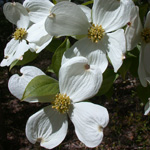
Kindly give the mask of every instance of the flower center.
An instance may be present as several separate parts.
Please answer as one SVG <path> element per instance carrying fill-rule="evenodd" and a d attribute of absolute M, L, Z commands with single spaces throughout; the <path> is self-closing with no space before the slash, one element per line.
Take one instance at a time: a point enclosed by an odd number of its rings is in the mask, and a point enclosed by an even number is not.
<path fill-rule="evenodd" d="M 150 41 L 150 29 L 149 28 L 145 28 L 142 32 L 141 34 L 143 41 L 146 41 L 144 42 L 149 43 Z"/>
<path fill-rule="evenodd" d="M 98 41 L 102 39 L 105 34 L 105 30 L 103 29 L 101 25 L 100 26 L 93 24 L 92 25 L 88 31 L 88 38 L 92 40 L 92 42 L 97 43 L 98 43 Z"/>
<path fill-rule="evenodd" d="M 58 112 L 63 113 L 63 114 L 68 112 L 70 107 L 71 101 L 69 97 L 70 96 L 68 96 L 65 94 L 60 94 L 60 93 L 56 95 L 56 99 L 55 99 L 53 103 L 52 101 L 52 108 L 56 109 Z"/>
<path fill-rule="evenodd" d="M 24 29 L 26 28 L 17 28 L 15 32 L 13 34 L 13 38 L 16 40 L 22 40 L 27 33 L 28 32 Z"/>

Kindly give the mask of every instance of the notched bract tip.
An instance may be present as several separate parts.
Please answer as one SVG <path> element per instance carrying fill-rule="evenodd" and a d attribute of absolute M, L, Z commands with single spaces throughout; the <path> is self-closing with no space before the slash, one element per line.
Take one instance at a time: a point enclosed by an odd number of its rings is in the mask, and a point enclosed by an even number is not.
<path fill-rule="evenodd" d="M 99 132 L 103 132 L 103 127 L 101 126 L 98 127 Z"/>
<path fill-rule="evenodd" d="M 123 61 L 126 57 L 123 53 L 122 58 Z"/>
<path fill-rule="evenodd" d="M 23 60 L 23 56 L 19 56 L 21 57 L 17 60 Z"/>
<path fill-rule="evenodd" d="M 90 69 L 90 65 L 87 64 L 84 66 L 86 70 Z"/>
<path fill-rule="evenodd" d="M 12 2 L 12 4 L 11 2 L 12 6 L 16 6 L 16 2 Z"/>
<path fill-rule="evenodd" d="M 50 13 L 49 18 L 55 18 L 55 14 L 54 13 Z"/>
<path fill-rule="evenodd" d="M 9 57 L 10 56 L 5 56 L 4 59 L 8 59 Z"/>

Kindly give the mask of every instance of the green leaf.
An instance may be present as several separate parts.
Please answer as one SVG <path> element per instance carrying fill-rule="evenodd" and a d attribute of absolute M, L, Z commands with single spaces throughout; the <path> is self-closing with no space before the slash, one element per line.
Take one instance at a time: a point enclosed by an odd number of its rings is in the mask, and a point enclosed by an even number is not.
<path fill-rule="evenodd" d="M 86 5 L 93 4 L 93 0 L 89 1 L 81 4 L 86 6 L 88 6 Z"/>
<path fill-rule="evenodd" d="M 59 70 L 61 66 L 61 63 L 62 57 L 65 51 L 69 48 L 70 48 L 70 42 L 68 38 L 66 38 L 62 44 L 58 47 L 54 54 L 52 58 L 52 63 L 50 67 L 55 73 L 58 77 Z"/>
<path fill-rule="evenodd" d="M 127 52 L 126 54 L 126 58 L 123 63 L 119 70 L 118 71 L 121 75 L 124 80 L 128 71 L 135 77 L 139 76 L 137 74 L 139 59 L 139 49 L 137 47 L 132 50 Z"/>
<path fill-rule="evenodd" d="M 57 4 L 57 1 L 55 0 L 53 0 L 53 4 Z"/>
<path fill-rule="evenodd" d="M 127 71 L 128 72 L 131 65 L 132 61 L 130 58 L 126 58 L 128 59 L 125 59 L 121 67 L 118 71 L 121 75 L 124 80 L 126 76 Z"/>
<path fill-rule="evenodd" d="M 118 77 L 118 74 L 114 73 L 115 72 L 111 69 L 107 68 L 108 69 L 104 72 L 103 77 L 103 82 L 101 87 L 97 95 L 100 95 L 98 96 L 106 94 L 110 89 L 112 86 L 114 82 Z"/>
<path fill-rule="evenodd" d="M 27 86 L 23 95 L 22 100 L 33 97 L 40 97 L 44 96 L 53 97 L 59 92 L 59 86 L 58 81 L 46 75 L 42 75 L 38 76 L 32 79 Z"/>
<path fill-rule="evenodd" d="M 135 77 L 138 77 L 138 68 L 139 62 L 139 58 L 138 57 L 136 58 L 132 58 L 132 62 L 130 67 L 129 70 L 131 74 Z"/>
<path fill-rule="evenodd" d="M 130 52 L 127 53 L 129 57 L 133 57 L 136 58 L 138 56 L 136 56 Z"/>
<path fill-rule="evenodd" d="M 55 73 L 51 65 L 49 67 L 48 65 L 46 72 Z"/>
<path fill-rule="evenodd" d="M 138 71 L 137 73 L 139 62 L 139 54 L 140 50 L 139 52 L 139 46 L 138 46 L 131 51 L 127 53 L 127 58 L 129 58 L 131 62 L 131 64 L 129 70 L 131 74 L 135 77 L 138 77 Z M 128 55 L 129 54 L 131 55 Z"/>
<path fill-rule="evenodd" d="M 53 39 L 50 43 L 50 44 L 45 48 L 51 52 L 55 52 L 55 51 L 62 43 L 63 42 L 59 39 L 53 38 Z"/>
<path fill-rule="evenodd" d="M 146 104 L 148 100 L 149 97 L 150 99 L 150 87 L 148 86 L 149 87 L 144 87 L 140 85 L 137 87 L 137 94 L 144 104 Z"/>
<path fill-rule="evenodd" d="M 26 64 L 34 60 L 34 59 L 39 55 L 34 52 L 31 52 L 30 50 L 26 52 L 23 57 L 23 60 L 16 60 L 13 62 L 12 63 L 10 66 L 9 70 L 10 70 L 15 66 L 21 66 Z"/>

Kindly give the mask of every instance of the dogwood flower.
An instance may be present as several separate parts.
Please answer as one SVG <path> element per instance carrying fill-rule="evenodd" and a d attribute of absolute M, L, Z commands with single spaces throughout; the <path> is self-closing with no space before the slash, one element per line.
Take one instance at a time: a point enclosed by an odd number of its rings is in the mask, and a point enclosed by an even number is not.
<path fill-rule="evenodd" d="M 89 56 L 101 69 L 103 73 L 108 65 L 107 54 L 114 68 L 115 73 L 122 64 L 122 60 L 123 60 L 126 49 L 126 45 L 124 33 L 124 29 L 119 29 L 124 26 L 129 20 L 129 15 L 133 6 L 133 2 L 130 0 L 94 0 L 91 14 L 92 14 L 91 18 L 92 22 L 90 23 L 88 18 L 78 5 L 70 2 L 61 2 L 57 4 L 51 9 L 50 14 L 47 18 L 45 24 L 46 31 L 50 34 L 54 36 L 63 36 L 67 35 L 84 37 L 77 42 L 75 46 L 68 50 L 65 55 L 66 59 L 70 59 L 74 53 L 74 47 L 79 51 L 81 55 L 88 58 Z M 56 27 L 52 30 L 50 29 Z"/>
<path fill-rule="evenodd" d="M 41 22 L 40 22 L 31 26 L 30 27 L 30 22 L 28 13 L 26 9 L 19 3 L 15 2 L 11 3 L 9 2 L 5 4 L 3 8 L 4 14 L 5 16 L 9 21 L 17 26 L 16 30 L 13 34 L 12 39 L 8 43 L 4 51 L 4 58 L 1 63 L 0 66 L 8 66 L 14 61 L 18 59 L 18 60 L 22 60 L 23 58 L 24 53 L 29 50 L 39 52 L 47 46 L 52 39 L 52 36 L 48 35 L 46 31 L 45 32 L 44 23 L 43 26 Z"/>
<path fill-rule="evenodd" d="M 23 5 L 27 11 L 29 16 L 30 21 L 34 23 L 35 23 L 36 27 L 36 32 L 32 32 L 30 39 L 32 41 L 32 45 L 31 43 L 30 45 L 32 49 L 36 49 L 36 53 L 42 52 L 40 51 L 42 50 L 49 44 L 53 37 L 54 36 L 49 35 L 45 30 L 45 25 L 44 27 L 45 21 L 45 20 L 49 14 L 50 11 L 54 5 L 53 3 L 48 0 L 25 0 L 23 4 Z M 43 35 L 44 39 L 44 41 L 43 40 L 38 38 L 41 34 Z M 42 47 L 42 48 L 37 47 L 37 43 L 38 44 L 40 45 L 40 43 L 44 45 Z M 32 38 L 32 36 L 35 36 L 36 38 Z M 38 27 L 36 24 L 39 24 Z M 42 43 L 46 43 L 44 44 Z"/>
<path fill-rule="evenodd" d="M 44 108 L 39 111 L 31 116 L 28 120 L 26 126 L 26 135 L 30 142 L 34 144 L 39 141 L 41 146 L 46 148 L 51 149 L 55 147 L 61 143 L 65 137 L 67 133 L 68 125 L 68 120 L 67 115 L 69 116 L 75 127 L 75 131 L 80 141 L 84 143 L 87 147 L 95 147 L 101 143 L 103 136 L 103 128 L 107 125 L 109 120 L 109 116 L 107 111 L 104 107 L 88 102 L 81 102 L 95 95 L 98 91 L 102 82 L 102 74 L 100 69 L 93 65 L 88 65 L 87 59 L 83 57 L 76 57 L 71 59 L 63 65 L 61 67 L 59 73 L 59 85 L 60 93 L 58 93 L 53 101 L 49 99 L 45 102 L 51 102 L 51 105 Z M 18 88 L 22 88 L 25 89 L 26 85 L 26 78 L 29 78 L 30 73 L 32 74 L 30 80 L 34 76 L 36 76 L 36 71 L 32 72 L 32 67 L 28 67 L 25 69 L 24 67 L 24 72 L 23 76 L 19 77 L 18 75 L 13 75 L 10 79 L 9 84 L 9 88 L 12 94 L 20 95 L 16 93 L 19 92 Z M 37 69 L 39 75 L 43 73 Z M 16 84 L 19 84 L 14 87 L 12 87 Z M 21 83 L 23 80 L 25 84 Z"/>

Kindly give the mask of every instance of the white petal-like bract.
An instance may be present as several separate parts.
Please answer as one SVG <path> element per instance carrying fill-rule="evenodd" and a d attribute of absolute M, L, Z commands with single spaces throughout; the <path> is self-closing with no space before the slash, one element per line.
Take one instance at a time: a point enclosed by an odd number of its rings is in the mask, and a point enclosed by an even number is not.
<path fill-rule="evenodd" d="M 102 74 L 101 69 L 93 65 L 89 65 L 88 62 L 88 61 L 85 57 L 81 57 L 81 56 L 79 57 L 75 57 L 69 60 L 61 66 L 59 73 L 59 81 L 60 93 L 65 94 L 70 97 L 70 99 L 74 102 L 85 100 L 94 96 L 98 91 L 101 85 L 102 81 Z"/>
<path fill-rule="evenodd" d="M 87 17 L 88 20 L 91 24 L 92 20 L 92 15 L 91 17 L 92 10 L 88 7 L 84 5 L 77 5 L 80 7 Z"/>
<path fill-rule="evenodd" d="M 134 5 L 135 4 L 131 1 L 133 0 L 94 0 L 93 6 L 92 11 L 93 9 L 92 17 L 93 15 L 93 23 L 97 25 L 102 25 L 106 32 L 110 32 L 118 29 L 124 26 L 129 22 L 129 18 L 131 10 Z"/>
<path fill-rule="evenodd" d="M 126 28 L 125 31 L 126 43 L 128 52 L 130 50 L 131 50 L 137 46 L 137 45 L 141 40 L 141 33 L 143 29 L 140 19 L 139 14 L 139 9 L 136 5 L 135 7 L 133 7 L 131 12 L 130 19 L 129 23 L 128 23 Z"/>
<path fill-rule="evenodd" d="M 50 13 L 51 8 L 55 5 L 54 4 L 48 0 L 25 0 L 23 4 L 23 5 L 27 10 L 31 21 L 35 23 L 37 23 L 43 20 L 43 19 L 45 20 L 46 18 Z"/>
<path fill-rule="evenodd" d="M 79 140 L 85 144 L 88 147 L 92 148 L 98 146 L 101 142 L 103 138 L 103 127 L 104 129 L 107 125 L 109 121 L 109 115 L 107 109 L 101 106 L 87 102 L 81 102 L 79 103 L 75 103 L 72 109 L 69 113 L 70 118 L 73 123 L 75 127 L 75 131 Z"/>
<path fill-rule="evenodd" d="M 109 33 L 107 34 L 108 38 L 108 44 L 109 50 L 107 51 L 108 57 L 109 57 L 112 64 L 114 68 L 114 72 L 117 72 L 121 65 L 122 65 L 124 57 L 124 54 L 126 50 L 126 45 L 124 31 L 123 29 L 120 29 L 112 33 Z"/>
<path fill-rule="evenodd" d="M 94 65 L 100 68 L 102 72 L 103 73 L 107 67 L 108 65 L 108 61 L 106 55 L 106 50 L 108 49 L 107 42 L 106 44 L 105 39 L 101 39 L 103 40 L 101 42 L 100 40 L 98 44 L 94 43 L 89 39 L 88 38 L 84 38 L 78 41 L 69 49 L 64 53 L 62 60 L 62 64 L 63 64 L 70 59 L 77 56 L 82 56 L 87 58 L 89 66 L 90 65 Z"/>
<path fill-rule="evenodd" d="M 19 41 L 20 40 L 15 40 L 14 38 L 8 42 L 5 49 L 4 50 L 4 58 L 1 63 L 0 66 L 8 66 L 13 62 L 16 60 L 22 60 L 24 53 L 28 51 L 30 47 L 29 46 L 26 42 L 25 40 Z"/>
<path fill-rule="evenodd" d="M 18 48 L 19 42 L 20 41 L 16 40 L 14 38 L 10 40 L 7 44 L 4 50 L 4 58 L 1 63 L 0 66 L 8 66 L 16 59 L 12 56 L 14 56 Z"/>
<path fill-rule="evenodd" d="M 14 57 L 15 59 L 22 60 L 22 58 L 25 52 L 27 52 L 30 48 L 26 41 L 27 40 L 23 40 L 19 42 L 17 49 L 15 52 Z"/>
<path fill-rule="evenodd" d="M 53 36 L 57 36 L 74 35 L 83 35 L 88 33 L 88 29 L 90 26 L 90 25 L 86 16 L 79 6 L 73 3 L 69 2 L 61 2 L 57 4 L 56 4 L 52 9 L 50 13 L 49 17 L 47 17 L 45 24 L 46 31 L 51 35 Z"/>
<path fill-rule="evenodd" d="M 8 2 L 4 4 L 3 10 L 4 14 L 7 19 L 8 20 L 12 23 L 16 25 L 18 29 L 19 28 L 23 28 L 27 29 L 29 25 L 29 18 L 27 10 L 23 7 L 23 5 L 17 2 L 12 2 L 14 3 Z"/>
<path fill-rule="evenodd" d="M 51 108 L 51 106 L 48 106 L 44 108 L 31 116 L 28 120 L 26 126 L 26 135 L 29 141 L 34 144 L 37 142 L 40 142 L 40 145 L 48 149 L 51 149 L 59 145 L 64 139 L 67 133 L 68 126 L 67 115 L 58 113 L 57 111 Z"/>
<path fill-rule="evenodd" d="M 9 89 L 12 94 L 13 95 L 19 99 L 21 99 L 25 90 L 26 87 L 31 80 L 35 77 L 39 75 L 45 75 L 45 73 L 44 73 L 39 69 L 35 67 L 31 66 L 24 66 L 26 67 L 22 67 L 20 70 L 20 72 L 23 74 L 20 76 L 17 74 L 14 75 L 9 79 L 8 86 Z M 30 99 L 23 100 L 25 101 L 34 102 L 38 102 L 38 100 L 36 98 L 32 99 L 28 98 Z"/>
<path fill-rule="evenodd" d="M 41 22 L 34 24 L 27 30 L 28 34 L 26 38 L 29 43 L 30 46 L 33 52 L 34 51 L 37 53 L 41 52 L 51 41 L 53 37 L 46 32 L 44 25 L 44 21 L 41 21 Z M 33 43 L 34 47 L 32 45 Z"/>

